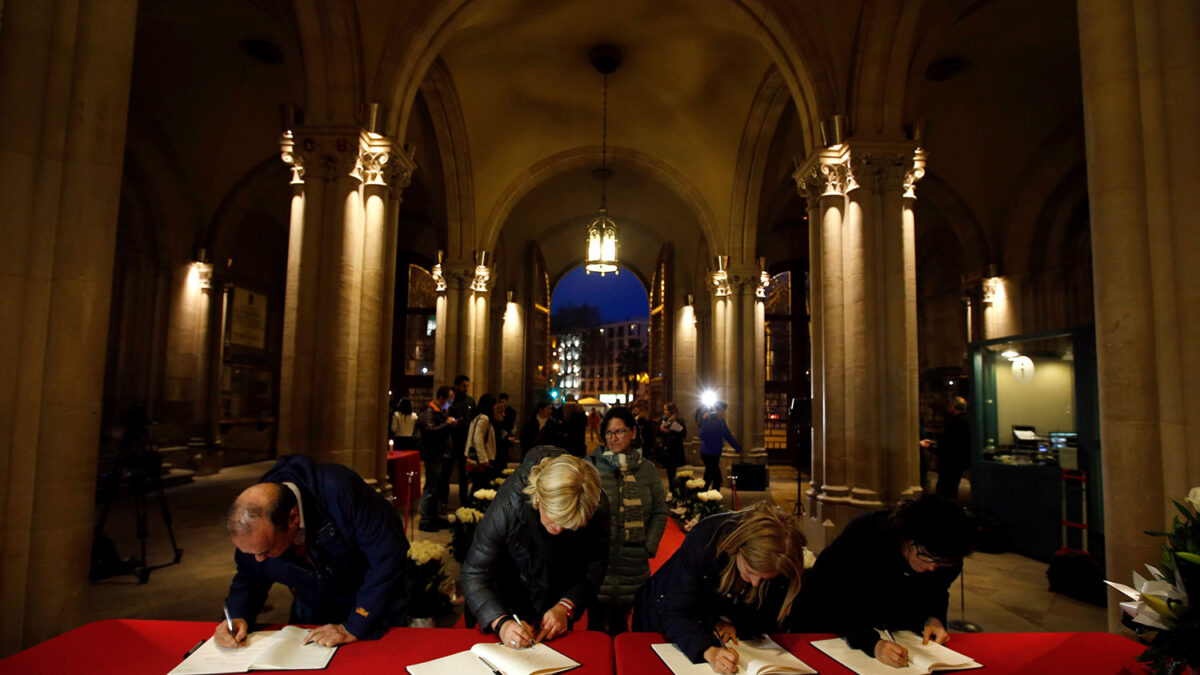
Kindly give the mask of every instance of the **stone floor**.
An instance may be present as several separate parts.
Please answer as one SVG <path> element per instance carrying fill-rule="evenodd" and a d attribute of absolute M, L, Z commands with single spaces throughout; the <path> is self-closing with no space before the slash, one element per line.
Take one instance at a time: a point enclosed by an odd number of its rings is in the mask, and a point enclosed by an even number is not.
<path fill-rule="evenodd" d="M 91 584 L 87 599 L 87 621 L 114 618 L 219 621 L 223 599 L 233 572 L 232 546 L 221 530 L 220 519 L 231 500 L 271 466 L 270 461 L 230 468 L 165 491 L 178 546 L 185 550 L 180 563 L 152 571 L 147 584 L 139 584 L 132 575 L 114 577 Z M 991 632 L 1050 631 L 1106 631 L 1106 610 L 1050 592 L 1045 575 L 1047 564 L 1015 554 L 991 554 L 975 553 L 965 563 L 966 619 Z M 122 558 L 138 553 L 133 500 L 127 498 L 116 501 L 104 533 L 114 540 Z M 785 508 L 793 509 L 798 495 L 795 470 L 789 467 L 771 467 L 768 491 L 739 493 L 740 506 L 768 497 Z M 149 531 L 147 557 L 151 565 L 168 562 L 174 557 L 159 508 L 153 498 L 149 502 Z M 260 617 L 266 622 L 286 622 L 290 597 L 287 589 L 276 585 L 269 599 L 270 609 Z M 952 588 L 950 620 L 962 619 L 960 585 Z M 416 536 L 448 544 L 449 532 L 429 533 L 415 531 Z M 726 487 L 726 507 L 732 507 L 732 493 Z M 452 507 L 458 496 L 451 494 Z"/>

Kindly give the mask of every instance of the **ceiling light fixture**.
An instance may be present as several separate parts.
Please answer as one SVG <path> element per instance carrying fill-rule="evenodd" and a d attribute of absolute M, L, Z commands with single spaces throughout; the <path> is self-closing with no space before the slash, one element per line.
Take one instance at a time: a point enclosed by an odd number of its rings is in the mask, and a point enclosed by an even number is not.
<path fill-rule="evenodd" d="M 600 206 L 595 217 L 587 226 L 587 255 L 585 267 L 586 273 L 598 272 L 603 276 L 608 273 L 619 273 L 619 266 L 617 261 L 618 233 L 616 223 L 609 217 L 606 205 L 606 184 L 612 173 L 607 167 L 606 161 L 607 147 L 607 79 L 621 63 L 621 54 L 619 49 L 610 45 L 598 45 L 592 49 L 590 55 L 592 64 L 603 76 L 603 108 L 602 163 L 600 168 L 592 172 L 601 182 L 601 193 Z"/>

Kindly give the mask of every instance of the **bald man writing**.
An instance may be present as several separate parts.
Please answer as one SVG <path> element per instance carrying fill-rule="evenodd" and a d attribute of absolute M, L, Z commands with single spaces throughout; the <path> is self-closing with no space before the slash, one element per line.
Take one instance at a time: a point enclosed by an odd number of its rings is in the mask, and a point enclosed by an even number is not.
<path fill-rule="evenodd" d="M 224 526 L 235 547 L 236 572 L 225 604 L 229 619 L 218 624 L 213 637 L 219 646 L 230 647 L 242 645 L 252 623 L 263 606 L 274 582 L 288 586 L 294 594 L 289 623 L 318 625 L 309 632 L 308 640 L 326 647 L 381 637 L 387 627 L 406 623 L 403 572 L 408 546 L 401 521 L 390 504 L 351 470 L 341 465 L 314 464 L 308 456 L 284 456 L 259 482 L 242 492 L 227 513 Z"/>

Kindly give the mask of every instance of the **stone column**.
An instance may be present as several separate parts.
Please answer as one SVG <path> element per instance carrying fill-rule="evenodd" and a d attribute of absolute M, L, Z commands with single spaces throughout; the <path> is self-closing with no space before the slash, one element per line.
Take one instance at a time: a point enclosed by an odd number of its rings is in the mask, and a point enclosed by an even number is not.
<path fill-rule="evenodd" d="M 309 453 L 319 460 L 339 462 L 356 470 L 368 480 L 377 479 L 384 466 L 385 444 L 387 368 L 381 343 L 390 339 L 390 332 L 382 319 L 387 258 L 395 253 L 388 246 L 387 208 L 390 202 L 389 171 L 412 172 L 412 157 L 392 152 L 390 141 L 378 135 L 347 128 L 301 128 L 284 137 L 284 159 L 294 166 L 294 183 L 301 187 L 294 197 L 285 312 L 280 438 L 280 451 Z"/>
<path fill-rule="evenodd" d="M 821 401 L 814 406 L 814 475 L 807 530 L 816 545 L 822 545 L 856 515 L 912 495 L 917 489 L 917 381 L 914 230 L 910 203 L 915 182 L 923 172 L 923 157 L 909 144 L 888 145 L 853 142 L 817 152 L 796 173 L 797 184 L 819 211 L 812 216 L 810 264 L 814 280 L 813 324 L 819 335 L 814 337 L 813 366 L 814 398 Z"/>
<path fill-rule="evenodd" d="M 205 435 L 209 366 L 209 331 L 213 298 L 211 265 L 195 261 L 186 261 L 176 266 L 171 281 L 172 290 L 166 339 L 163 390 L 160 418 L 167 426 L 175 431 L 166 441 L 181 444 L 186 443 L 194 436 Z M 215 297 L 220 298 L 219 289 Z"/>
<path fill-rule="evenodd" d="M 0 610 L 0 658 L 80 625 L 86 605 L 106 343 L 137 4 L 135 0 L 7 0 L 0 35 L 0 203 L 4 213 L 4 243 L 0 253 L 0 375 Z"/>
<path fill-rule="evenodd" d="M 1078 3 L 1094 277 L 1107 579 L 1129 580 L 1131 571 L 1157 559 L 1160 540 L 1144 535 L 1143 530 L 1163 530 L 1175 512 L 1170 500 L 1184 498 L 1189 488 L 1200 484 L 1200 418 L 1193 403 L 1200 395 L 1200 316 L 1200 284 L 1194 272 L 1200 267 L 1200 145 L 1200 7 L 1188 0 L 1166 0 L 1155 3 Z M 1118 594 L 1110 594 L 1109 626 L 1119 629 Z"/>
<path fill-rule="evenodd" d="M 810 322 L 810 393 L 812 426 L 810 472 L 810 488 L 805 494 L 804 510 L 806 514 L 817 513 L 817 498 L 821 493 L 824 482 L 824 430 L 825 393 L 824 386 L 823 317 L 814 307 L 822 301 L 822 226 L 823 212 L 821 207 L 822 191 L 812 184 L 800 184 L 801 193 L 806 197 L 808 214 L 809 268 L 808 292 L 810 306 L 812 310 Z M 793 284 L 793 309 L 795 306 L 795 284 Z"/>

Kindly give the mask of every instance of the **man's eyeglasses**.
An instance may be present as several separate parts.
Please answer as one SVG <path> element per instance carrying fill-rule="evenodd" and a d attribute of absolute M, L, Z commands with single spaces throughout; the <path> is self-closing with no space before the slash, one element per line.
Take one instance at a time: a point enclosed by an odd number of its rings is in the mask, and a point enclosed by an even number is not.
<path fill-rule="evenodd" d="M 940 558 L 932 555 L 925 550 L 920 544 L 914 544 L 915 556 L 920 561 L 941 566 L 948 567 L 956 565 L 956 561 L 944 558 Z"/>
<path fill-rule="evenodd" d="M 631 430 L 627 427 L 616 429 L 610 429 L 605 432 L 605 436 L 608 438 L 616 438 L 625 434 Z"/>

